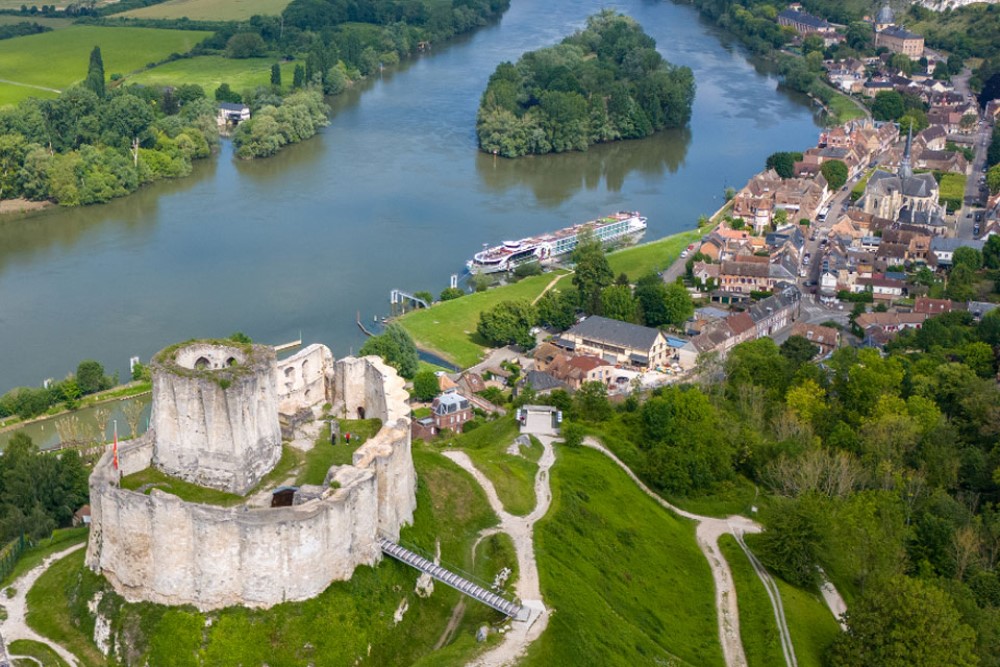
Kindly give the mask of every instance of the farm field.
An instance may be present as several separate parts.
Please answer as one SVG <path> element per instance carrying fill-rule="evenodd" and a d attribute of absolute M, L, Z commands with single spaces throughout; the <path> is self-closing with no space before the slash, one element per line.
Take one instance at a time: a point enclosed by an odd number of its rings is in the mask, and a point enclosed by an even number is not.
<path fill-rule="evenodd" d="M 88 26 L 71 26 L 61 30 L 0 41 L 0 71 L 5 82 L 0 89 L 0 104 L 45 92 L 11 85 L 16 83 L 47 88 L 59 91 L 80 81 L 86 76 L 90 53 L 95 45 L 100 46 L 106 74 L 133 72 L 172 53 L 185 53 L 207 36 L 207 32 L 140 28 L 128 28 Z"/>
<path fill-rule="evenodd" d="M 50 18 L 38 16 L 6 15 L 0 15 L 0 25 L 12 25 L 26 22 L 29 23 L 34 23 L 54 29 L 58 29 L 67 27 L 73 24 L 74 19 L 68 18 Z"/>
<path fill-rule="evenodd" d="M 149 70 L 144 70 L 124 79 L 128 83 L 137 83 L 162 86 L 167 85 L 196 84 L 202 86 L 210 98 L 215 89 L 222 83 L 228 83 L 233 90 L 239 92 L 246 89 L 270 85 L 270 69 L 275 60 L 271 58 L 229 59 L 219 56 L 199 56 L 169 62 Z M 290 87 L 293 79 L 295 62 L 281 62 L 282 80 L 285 87 Z"/>
<path fill-rule="evenodd" d="M 162 3 L 128 11 L 115 15 L 132 18 L 159 19 L 172 19 L 186 17 L 192 20 L 245 20 L 254 15 L 279 15 L 291 0 L 168 0 Z"/>

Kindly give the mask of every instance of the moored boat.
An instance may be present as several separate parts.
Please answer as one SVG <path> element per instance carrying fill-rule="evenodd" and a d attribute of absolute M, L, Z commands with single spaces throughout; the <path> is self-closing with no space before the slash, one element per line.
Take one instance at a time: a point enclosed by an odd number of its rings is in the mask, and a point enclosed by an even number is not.
<path fill-rule="evenodd" d="M 491 273 L 511 271 L 519 265 L 532 261 L 547 262 L 572 252 L 576 247 L 580 233 L 587 229 L 591 230 L 595 238 L 606 245 L 629 240 L 645 231 L 647 224 L 647 218 L 640 216 L 638 212 L 627 212 L 623 211 L 591 221 L 579 224 L 539 236 L 526 238 L 516 241 L 506 241 L 499 245 L 484 249 L 466 263 L 470 273 Z"/>

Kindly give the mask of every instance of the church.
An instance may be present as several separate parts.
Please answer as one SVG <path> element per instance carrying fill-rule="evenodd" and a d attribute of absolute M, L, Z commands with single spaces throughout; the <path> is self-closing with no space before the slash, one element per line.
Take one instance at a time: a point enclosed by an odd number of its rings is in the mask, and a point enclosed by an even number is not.
<path fill-rule="evenodd" d="M 931 173 L 914 174 L 911 163 L 912 129 L 906 140 L 905 151 L 897 175 L 879 168 L 870 177 L 859 205 L 864 212 L 879 217 L 913 224 L 940 225 L 945 213 L 945 207 L 939 203 L 939 185 Z"/>

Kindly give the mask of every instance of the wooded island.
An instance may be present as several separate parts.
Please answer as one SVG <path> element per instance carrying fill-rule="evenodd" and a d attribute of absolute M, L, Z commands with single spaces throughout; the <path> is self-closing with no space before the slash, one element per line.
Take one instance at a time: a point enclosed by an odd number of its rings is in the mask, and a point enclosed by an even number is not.
<path fill-rule="evenodd" d="M 625 139 L 642 138 L 662 129 L 682 126 L 689 121 L 695 89 L 691 68 L 672 65 L 655 50 L 655 43 L 634 19 L 608 10 L 588 18 L 586 29 L 564 39 L 560 44 L 524 54 L 516 64 L 502 62 L 491 77 L 481 100 L 477 121 L 477 134 L 481 150 L 507 157 L 585 149 L 592 144 Z"/>

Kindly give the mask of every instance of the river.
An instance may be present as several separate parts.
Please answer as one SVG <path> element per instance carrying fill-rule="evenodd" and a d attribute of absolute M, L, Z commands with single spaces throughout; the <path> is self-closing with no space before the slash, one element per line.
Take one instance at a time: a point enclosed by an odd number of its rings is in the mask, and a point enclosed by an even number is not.
<path fill-rule="evenodd" d="M 149 187 L 104 206 L 46 211 L 28 218 L 0 222 L 0 391 L 64 376 L 82 359 L 93 358 L 125 376 L 130 355 L 147 358 L 167 344 L 196 337 L 219 337 L 240 330 L 260 342 L 280 343 L 298 338 L 326 343 L 340 356 L 358 349 L 363 339 L 353 320 L 387 312 L 390 289 L 440 291 L 481 245 L 555 229 L 620 209 L 639 210 L 649 218 L 647 240 L 692 227 L 699 215 L 717 210 L 725 186 L 740 187 L 775 150 L 800 150 L 815 142 L 818 124 L 806 99 L 778 88 L 776 78 L 754 69 L 741 49 L 688 6 L 653 0 L 516 0 L 501 21 L 419 57 L 333 100 L 331 124 L 317 137 L 264 161 L 237 162 L 227 142 L 218 157 L 199 163 L 190 177 Z M 694 69 L 697 91 L 691 126 L 643 140 L 593 148 L 585 153 L 505 160 L 478 153 L 473 129 L 479 97 L 497 63 L 554 43 L 606 6 L 636 17 L 669 61 Z"/>

